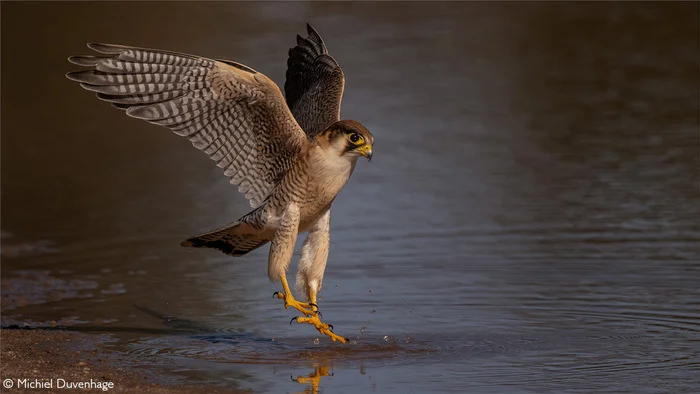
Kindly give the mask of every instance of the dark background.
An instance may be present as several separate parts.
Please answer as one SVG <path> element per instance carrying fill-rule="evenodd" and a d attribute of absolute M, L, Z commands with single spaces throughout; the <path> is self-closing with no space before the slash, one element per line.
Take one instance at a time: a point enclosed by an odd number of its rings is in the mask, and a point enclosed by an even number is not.
<path fill-rule="evenodd" d="M 112 336 L 115 348 L 133 355 L 133 362 L 157 370 L 176 364 L 175 379 L 233 385 L 260 391 L 298 390 L 286 377 L 319 363 L 334 365 L 336 374 L 322 382 L 332 392 L 380 391 L 575 392 L 691 392 L 697 384 L 699 194 L 699 4 L 690 2 L 356 3 L 150 3 L 124 2 L 56 3 L 2 2 L 2 138 L 1 142 L 2 322 L 98 328 Z M 321 305 L 325 319 L 356 342 L 347 351 L 313 339 L 318 334 L 309 327 L 286 325 L 292 314 L 269 296 L 279 288 L 266 280 L 266 248 L 238 260 L 213 251 L 184 249 L 178 245 L 183 238 L 229 222 L 248 211 L 248 204 L 204 155 L 167 130 L 127 117 L 65 78 L 68 56 L 89 53 L 85 42 L 104 42 L 164 49 L 242 62 L 283 85 L 287 52 L 309 21 L 316 27 L 347 76 L 342 118 L 361 120 L 376 136 L 374 161 L 361 164 L 333 206 L 332 242 Z M 179 319 L 180 327 L 137 309 L 135 304 Z"/>

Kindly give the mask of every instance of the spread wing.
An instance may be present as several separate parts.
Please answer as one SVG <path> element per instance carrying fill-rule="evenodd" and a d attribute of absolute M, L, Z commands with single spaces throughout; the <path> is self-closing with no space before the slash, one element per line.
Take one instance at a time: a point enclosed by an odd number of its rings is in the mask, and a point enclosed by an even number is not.
<path fill-rule="evenodd" d="M 261 204 L 292 165 L 296 157 L 308 144 L 306 137 L 288 108 L 278 87 L 267 77 L 246 66 L 233 62 L 223 62 L 190 55 L 147 49 L 106 44 L 88 44 L 90 48 L 101 54 L 96 56 L 73 56 L 68 61 L 78 65 L 92 67 L 88 70 L 67 73 L 67 78 L 80 82 L 83 88 L 97 93 L 98 97 L 126 111 L 128 115 L 167 127 L 177 134 L 189 139 L 194 146 L 208 154 L 246 197 L 254 207 Z"/>
<path fill-rule="evenodd" d="M 307 134 L 311 138 L 328 127 L 332 123 L 340 119 L 340 108 L 344 87 L 344 75 L 339 65 L 330 55 L 321 37 L 311 25 L 307 24 L 308 38 L 303 38 L 297 34 L 297 46 L 289 50 L 288 67 L 286 73 L 286 81 L 284 86 L 287 103 L 298 123 Z"/>

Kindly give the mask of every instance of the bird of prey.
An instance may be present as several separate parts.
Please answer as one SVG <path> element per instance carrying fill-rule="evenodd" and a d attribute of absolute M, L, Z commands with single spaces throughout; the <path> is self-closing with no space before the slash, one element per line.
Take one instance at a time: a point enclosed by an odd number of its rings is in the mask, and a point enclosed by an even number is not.
<path fill-rule="evenodd" d="M 176 134 L 187 138 L 193 146 L 206 153 L 250 202 L 253 210 L 227 226 L 184 240 L 182 246 L 213 248 L 233 256 L 241 256 L 270 242 L 267 272 L 271 281 L 281 281 L 282 291 L 273 295 L 304 315 L 291 320 L 311 324 L 322 334 L 346 344 L 347 339 L 334 333 L 332 326 L 321 321 L 317 303 L 317 293 L 321 290 L 330 244 L 330 206 L 351 175 L 360 156 L 371 159 L 374 139 L 370 131 L 355 120 L 340 120 L 340 107 L 344 86 L 344 74 L 315 29 L 307 24 L 308 37 L 297 36 L 297 45 L 289 50 L 285 85 L 286 101 L 277 85 L 266 76 L 240 63 L 165 51 L 117 45 L 92 43 L 87 46 L 99 54 L 91 56 L 71 56 L 69 62 L 90 69 L 68 73 L 67 77 L 116 107 L 125 110 L 127 115 L 169 128 Z M 306 303 L 294 298 L 286 277 L 298 233 L 309 232 L 303 245 L 296 278 L 297 289 L 306 296 Z"/>

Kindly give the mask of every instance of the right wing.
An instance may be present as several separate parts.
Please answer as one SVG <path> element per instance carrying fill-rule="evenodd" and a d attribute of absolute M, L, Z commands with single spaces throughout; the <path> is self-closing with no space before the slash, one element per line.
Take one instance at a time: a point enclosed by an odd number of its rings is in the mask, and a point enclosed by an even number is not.
<path fill-rule="evenodd" d="M 286 81 L 284 86 L 287 103 L 298 123 L 311 139 L 318 133 L 325 130 L 328 126 L 340 119 L 340 108 L 344 87 L 344 75 L 339 65 L 330 55 L 321 37 L 311 25 L 307 24 L 308 38 L 303 38 L 297 34 L 297 46 L 289 50 L 288 67 L 286 74 Z"/>
<path fill-rule="evenodd" d="M 67 78 L 80 82 L 83 88 L 97 93 L 98 98 L 111 102 L 118 108 L 126 109 L 128 115 L 167 127 L 177 134 L 188 138 L 194 146 L 210 156 L 245 196 L 253 207 L 260 205 L 271 192 L 294 162 L 297 156 L 308 144 L 306 136 L 290 112 L 278 87 L 267 77 L 246 66 L 233 62 L 222 62 L 200 57 L 157 50 L 106 44 L 89 44 L 88 47 L 103 55 L 70 57 L 69 62 L 93 69 L 68 73 Z"/>

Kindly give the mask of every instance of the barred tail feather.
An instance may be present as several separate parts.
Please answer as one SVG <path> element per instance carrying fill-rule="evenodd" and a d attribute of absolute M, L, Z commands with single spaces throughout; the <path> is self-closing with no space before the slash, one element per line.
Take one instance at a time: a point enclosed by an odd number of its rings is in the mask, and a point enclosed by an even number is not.
<path fill-rule="evenodd" d="M 251 226 L 245 223 L 235 222 L 227 227 L 189 238 L 181 243 L 182 246 L 204 248 L 213 248 L 233 256 L 242 256 L 266 244 L 269 240 L 262 236 L 259 232 L 254 230 Z"/>

